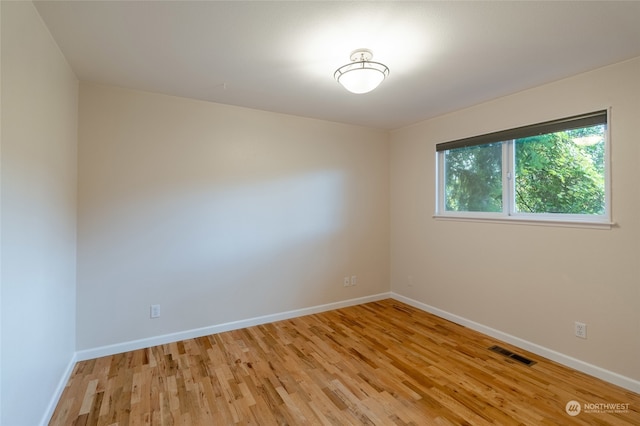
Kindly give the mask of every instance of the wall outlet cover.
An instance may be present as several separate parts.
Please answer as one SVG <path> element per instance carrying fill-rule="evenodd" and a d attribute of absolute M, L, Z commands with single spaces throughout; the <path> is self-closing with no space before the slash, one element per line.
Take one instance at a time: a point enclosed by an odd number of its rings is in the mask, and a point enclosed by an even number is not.
<path fill-rule="evenodd" d="M 587 324 L 576 321 L 575 324 L 575 336 L 581 338 L 586 339 L 587 337 Z"/>
<path fill-rule="evenodd" d="M 158 304 L 154 304 L 156 305 L 151 305 L 150 310 L 150 317 L 153 318 L 159 318 L 160 316 L 160 305 Z"/>

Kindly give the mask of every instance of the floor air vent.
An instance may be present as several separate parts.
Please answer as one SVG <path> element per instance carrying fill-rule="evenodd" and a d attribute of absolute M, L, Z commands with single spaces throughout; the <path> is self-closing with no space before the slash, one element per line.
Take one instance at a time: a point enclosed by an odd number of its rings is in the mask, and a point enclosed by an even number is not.
<path fill-rule="evenodd" d="M 496 345 L 493 346 L 488 349 L 505 356 L 521 363 L 525 365 L 530 366 L 536 363 L 536 362 L 522 356 L 514 353 L 506 349 Z"/>

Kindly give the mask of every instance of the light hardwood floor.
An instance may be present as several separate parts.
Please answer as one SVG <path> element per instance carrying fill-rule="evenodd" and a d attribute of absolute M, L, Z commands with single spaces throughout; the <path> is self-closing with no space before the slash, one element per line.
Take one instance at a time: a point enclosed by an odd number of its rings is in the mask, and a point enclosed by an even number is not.
<path fill-rule="evenodd" d="M 227 425 L 242 424 L 265 425 L 480 425 L 488 424 L 561 425 L 640 425 L 640 396 L 401 303 L 390 299 L 342 309 L 81 362 L 77 364 L 52 418 L 50 425 Z M 531 359 L 537 363 L 528 367 L 487 349 L 496 344 Z M 564 409 L 571 400 L 579 402 L 583 412 L 570 417 Z M 612 407 L 592 404 L 621 404 L 617 412 L 610 412 Z"/>

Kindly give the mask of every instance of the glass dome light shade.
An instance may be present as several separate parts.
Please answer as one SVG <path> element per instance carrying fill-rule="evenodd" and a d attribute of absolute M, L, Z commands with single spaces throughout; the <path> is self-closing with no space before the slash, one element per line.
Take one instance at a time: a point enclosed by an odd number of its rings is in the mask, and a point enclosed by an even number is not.
<path fill-rule="evenodd" d="M 361 94 L 369 92 L 375 89 L 386 77 L 389 73 L 389 69 L 383 64 L 377 62 L 365 61 L 359 61 L 340 67 L 333 75 L 339 83 L 349 91 L 356 94 Z"/>

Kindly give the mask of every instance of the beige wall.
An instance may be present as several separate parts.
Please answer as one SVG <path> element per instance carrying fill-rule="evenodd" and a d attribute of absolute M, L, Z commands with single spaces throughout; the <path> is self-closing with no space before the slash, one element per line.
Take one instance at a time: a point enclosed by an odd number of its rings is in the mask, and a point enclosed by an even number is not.
<path fill-rule="evenodd" d="M 389 174 L 387 133 L 369 129 L 86 83 L 80 83 L 78 274 L 78 350 L 120 343 L 385 292 L 389 290 Z M 150 304 L 161 304 L 161 317 L 152 321 L 149 317 Z M 343 288 L 343 276 L 358 275 L 357 286 Z"/>
<path fill-rule="evenodd" d="M 1 157 L 1 300 L 2 392 L 0 425 L 29 426 L 39 424 L 51 409 L 52 396 L 59 390 L 75 352 L 76 182 L 77 110 L 78 82 L 45 27 L 31 2 L 3 2 L 1 6 L 2 65 L 1 98 L 2 104 Z"/>
<path fill-rule="evenodd" d="M 391 285 L 394 292 L 444 311 L 636 380 L 640 380 L 640 222 L 640 190 L 638 175 L 640 160 L 640 139 L 638 129 L 640 109 L 640 57 L 433 119 L 391 133 Z M 435 144 L 441 142 L 610 107 L 612 111 L 610 122 L 612 154 L 612 210 L 616 228 L 605 230 L 434 220 L 432 216 L 435 210 Z M 588 323 L 588 340 L 573 337 L 575 320 Z M 409 285 L 408 276 L 413 276 L 413 286 Z"/>

